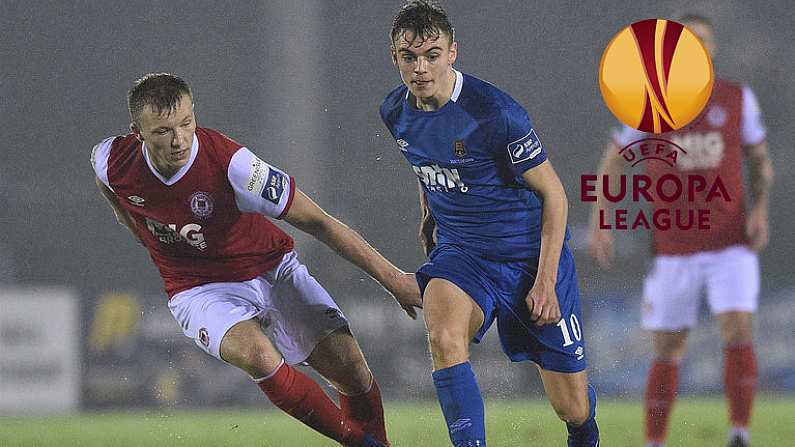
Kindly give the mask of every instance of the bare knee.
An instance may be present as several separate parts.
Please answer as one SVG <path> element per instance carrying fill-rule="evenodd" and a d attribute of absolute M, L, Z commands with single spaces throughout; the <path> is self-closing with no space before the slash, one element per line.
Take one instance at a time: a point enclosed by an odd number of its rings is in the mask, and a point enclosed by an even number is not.
<path fill-rule="evenodd" d="M 677 363 L 681 361 L 685 354 L 686 350 L 686 342 L 688 334 L 687 330 L 676 332 L 655 332 L 653 336 L 654 351 L 656 360 L 666 362 Z"/>
<path fill-rule="evenodd" d="M 468 349 L 469 345 L 469 341 L 466 334 L 458 333 L 445 328 L 441 328 L 429 331 L 429 342 L 435 369 L 440 369 L 456 365 L 467 361 L 469 356 Z"/>
<path fill-rule="evenodd" d="M 568 424 L 576 426 L 582 425 L 584 423 L 589 419 L 590 412 L 587 394 L 584 396 L 561 403 L 553 403 L 553 407 L 557 415 L 560 419 Z"/>
<path fill-rule="evenodd" d="M 352 361 L 346 364 L 341 367 L 343 374 L 337 380 L 333 380 L 332 383 L 338 390 L 348 395 L 356 395 L 364 393 L 368 391 L 373 380 L 373 375 L 366 362 L 362 361 Z"/>
<path fill-rule="evenodd" d="M 752 343 L 753 337 L 753 314 L 748 312 L 729 312 L 719 315 L 721 326 L 721 335 L 723 343 L 727 346 L 741 344 Z"/>
<path fill-rule="evenodd" d="M 259 378 L 264 377 L 272 373 L 281 363 L 281 356 L 276 357 L 268 353 L 268 349 L 260 343 L 253 342 L 239 349 L 235 358 L 235 363 L 230 362 L 247 373 L 254 378 Z"/>
<path fill-rule="evenodd" d="M 249 320 L 239 323 L 229 330 L 221 342 L 220 351 L 221 358 L 227 362 L 241 369 L 254 378 L 260 378 L 269 375 L 278 367 L 282 360 L 281 354 L 275 349 L 270 341 L 260 330 L 258 323 Z"/>

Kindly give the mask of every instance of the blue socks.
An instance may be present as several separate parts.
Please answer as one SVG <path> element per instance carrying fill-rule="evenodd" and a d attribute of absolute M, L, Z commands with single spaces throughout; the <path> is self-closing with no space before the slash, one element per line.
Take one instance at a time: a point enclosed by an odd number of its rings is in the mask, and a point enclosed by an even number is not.
<path fill-rule="evenodd" d="M 477 382 L 469 362 L 465 362 L 451 367 L 438 370 L 433 373 L 433 378 L 441 408 L 447 424 L 450 438 L 454 447 L 485 447 L 485 427 L 483 402 Z M 593 385 L 588 384 L 589 414 L 587 421 L 579 426 L 567 424 L 568 434 L 568 447 L 598 447 L 599 437 L 599 430 L 595 419 L 596 411 L 596 393 Z"/>
<path fill-rule="evenodd" d="M 470 363 L 466 362 L 451 367 L 438 370 L 433 373 L 433 378 L 441 408 L 448 426 L 449 435 L 454 447 L 485 447 L 485 433 L 484 406 L 481 394 Z"/>
<path fill-rule="evenodd" d="M 568 447 L 598 447 L 599 437 L 599 430 L 595 419 L 596 411 L 596 392 L 592 385 L 588 383 L 589 413 L 588 421 L 579 426 L 573 426 L 567 423 L 568 435 L 568 439 L 567 443 Z"/>

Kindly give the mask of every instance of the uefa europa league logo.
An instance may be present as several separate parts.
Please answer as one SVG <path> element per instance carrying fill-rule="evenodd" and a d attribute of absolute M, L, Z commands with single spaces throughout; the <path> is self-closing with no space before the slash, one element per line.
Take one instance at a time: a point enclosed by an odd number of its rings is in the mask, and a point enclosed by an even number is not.
<path fill-rule="evenodd" d="M 599 74 L 600 89 L 606 105 L 620 122 L 644 132 L 658 134 L 678 129 L 688 124 L 701 113 L 710 97 L 714 81 L 713 68 L 708 52 L 698 37 L 681 24 L 670 20 L 658 19 L 648 19 L 631 24 L 616 35 L 607 46 L 601 60 Z"/>

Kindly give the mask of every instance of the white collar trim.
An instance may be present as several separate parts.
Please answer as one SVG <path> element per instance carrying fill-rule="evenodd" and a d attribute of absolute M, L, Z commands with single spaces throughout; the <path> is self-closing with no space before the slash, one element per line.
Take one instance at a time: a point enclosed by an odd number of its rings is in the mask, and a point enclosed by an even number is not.
<path fill-rule="evenodd" d="M 454 89 L 450 99 L 451 101 L 456 102 L 461 92 L 462 88 L 463 81 L 463 77 L 462 73 L 454 69 L 452 70 L 455 72 L 456 78 Z"/>
<path fill-rule="evenodd" d="M 462 73 L 457 70 L 453 69 L 454 73 L 455 73 L 456 77 L 454 88 L 450 100 L 456 102 L 461 92 L 463 81 L 463 77 Z M 409 99 L 410 91 L 407 89 L 405 99 Z"/>
<path fill-rule="evenodd" d="M 166 179 L 157 171 L 152 162 L 147 151 L 145 141 L 142 146 L 143 155 L 151 172 L 163 183 L 168 186 L 170 186 L 174 184 L 187 174 L 195 160 L 198 152 L 199 146 L 198 139 L 194 131 L 190 157 L 187 163 L 183 166 L 170 178 Z"/>

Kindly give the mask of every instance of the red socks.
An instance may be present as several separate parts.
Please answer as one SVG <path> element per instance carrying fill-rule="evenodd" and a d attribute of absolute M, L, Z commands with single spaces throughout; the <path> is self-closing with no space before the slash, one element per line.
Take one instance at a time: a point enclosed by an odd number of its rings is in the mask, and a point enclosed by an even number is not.
<path fill-rule="evenodd" d="M 679 364 L 655 360 L 649 372 L 645 398 L 645 408 L 646 414 L 645 429 L 646 441 L 661 443 L 665 440 L 670 413 L 677 394 L 679 374 Z"/>
<path fill-rule="evenodd" d="M 370 390 L 368 392 L 354 396 L 349 396 L 339 393 L 339 398 L 341 410 L 345 418 L 360 425 L 363 429 L 363 431 L 371 434 L 378 440 L 385 444 L 389 445 L 387 440 L 385 427 L 383 407 L 379 388 L 377 383 L 373 377 Z"/>
<path fill-rule="evenodd" d="M 752 343 L 727 346 L 725 350 L 724 370 L 725 374 L 725 389 L 729 405 L 730 420 L 733 427 L 748 427 L 755 391 L 757 376 L 757 365 Z"/>
<path fill-rule="evenodd" d="M 277 407 L 320 433 L 333 439 L 345 445 L 357 445 L 361 440 L 364 434 L 361 428 L 347 422 L 341 411 L 330 399 L 317 383 L 307 376 L 284 363 L 272 375 L 258 382 L 258 386 Z"/>
<path fill-rule="evenodd" d="M 726 347 L 724 364 L 725 378 L 725 388 L 729 406 L 730 421 L 734 428 L 745 428 L 749 425 L 755 391 L 757 376 L 757 364 L 752 344 L 741 344 Z M 678 381 L 678 364 L 659 361 L 655 361 L 652 365 L 648 378 L 646 393 L 646 441 L 660 443 L 665 440 L 669 417 L 677 393 Z"/>

